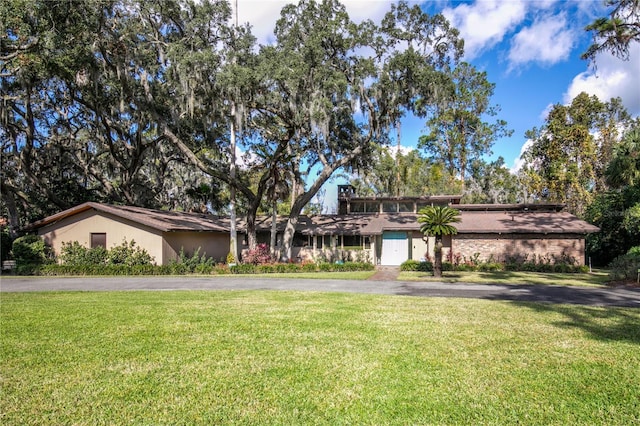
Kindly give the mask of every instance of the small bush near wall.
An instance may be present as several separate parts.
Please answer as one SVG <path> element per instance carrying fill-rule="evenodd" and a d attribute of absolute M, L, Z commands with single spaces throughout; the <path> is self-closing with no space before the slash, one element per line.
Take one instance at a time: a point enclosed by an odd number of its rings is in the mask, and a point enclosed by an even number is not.
<path fill-rule="evenodd" d="M 51 249 L 48 247 L 43 239 L 36 235 L 25 235 L 14 240 L 12 246 L 12 252 L 13 258 L 16 262 L 17 266 L 34 265 L 41 265 L 51 261 Z"/>
<path fill-rule="evenodd" d="M 67 243 L 63 241 L 61 252 L 59 259 L 63 265 L 70 266 L 92 266 L 123 265 L 127 266 L 146 265 L 152 265 L 154 258 L 150 256 L 146 250 L 136 245 L 135 241 L 127 242 L 125 239 L 121 245 L 115 246 L 108 250 L 103 247 L 87 248 L 76 241 Z"/>

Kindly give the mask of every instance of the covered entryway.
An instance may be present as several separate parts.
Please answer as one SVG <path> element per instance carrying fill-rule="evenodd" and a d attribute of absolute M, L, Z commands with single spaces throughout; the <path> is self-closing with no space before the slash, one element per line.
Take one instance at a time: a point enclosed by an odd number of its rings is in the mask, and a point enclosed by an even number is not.
<path fill-rule="evenodd" d="M 384 232 L 382 238 L 381 265 L 400 265 L 404 262 L 409 259 L 409 244 L 407 234 L 406 232 Z"/>

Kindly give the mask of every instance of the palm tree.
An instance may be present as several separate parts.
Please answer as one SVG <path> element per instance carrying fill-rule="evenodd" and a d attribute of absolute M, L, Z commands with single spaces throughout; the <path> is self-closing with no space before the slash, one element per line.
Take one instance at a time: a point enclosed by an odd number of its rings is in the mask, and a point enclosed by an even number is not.
<path fill-rule="evenodd" d="M 418 222 L 422 224 L 419 230 L 426 236 L 434 236 L 435 240 L 434 255 L 435 259 L 434 266 L 434 277 L 442 277 L 442 237 L 446 235 L 453 235 L 457 233 L 457 229 L 452 223 L 460 222 L 460 211 L 447 206 L 428 206 L 421 209 L 418 213 Z"/>
<path fill-rule="evenodd" d="M 640 183 L 640 126 L 636 126 L 625 133 L 622 140 L 614 149 L 613 157 L 608 166 L 606 173 L 607 180 L 610 185 L 615 188 L 620 188 L 627 185 L 631 186 Z"/>

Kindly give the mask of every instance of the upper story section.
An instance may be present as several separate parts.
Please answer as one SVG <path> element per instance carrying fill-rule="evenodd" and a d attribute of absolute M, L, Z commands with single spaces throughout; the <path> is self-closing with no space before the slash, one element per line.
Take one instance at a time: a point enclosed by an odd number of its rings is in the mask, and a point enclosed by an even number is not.
<path fill-rule="evenodd" d="M 355 188 L 350 185 L 338 185 L 338 214 L 365 213 L 417 213 L 422 207 L 433 205 L 455 205 L 460 204 L 461 195 L 447 195 L 412 197 L 359 197 L 355 196 Z"/>
<path fill-rule="evenodd" d="M 530 212 L 562 212 L 566 206 L 562 204 L 541 203 L 527 204 L 460 204 L 462 195 L 439 195 L 416 197 L 355 197 L 355 188 L 350 185 L 338 185 L 338 215 L 369 213 L 373 214 L 388 213 L 416 213 L 424 207 L 432 205 L 450 205 L 461 211 L 492 212 L 498 211 L 503 212 L 525 213 Z"/>

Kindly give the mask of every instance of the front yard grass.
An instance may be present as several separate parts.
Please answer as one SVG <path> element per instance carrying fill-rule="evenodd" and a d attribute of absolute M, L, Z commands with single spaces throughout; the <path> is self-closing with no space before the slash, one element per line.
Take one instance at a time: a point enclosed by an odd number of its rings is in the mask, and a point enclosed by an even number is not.
<path fill-rule="evenodd" d="M 222 291 L 210 292 L 178 291 L 174 292 L 52 293 L 2 294 L 0 346 L 0 422 L 4 425 L 47 424 L 256 424 L 590 424 L 624 425 L 640 423 L 640 309 L 608 308 L 472 300 L 326 293 Z"/>
<path fill-rule="evenodd" d="M 594 270 L 594 272 L 585 274 L 579 273 L 546 273 L 511 271 L 482 272 L 444 271 L 442 278 L 434 278 L 431 272 L 424 272 L 404 271 L 400 273 L 398 280 L 403 281 L 427 281 L 453 283 L 459 282 L 464 283 L 487 284 L 531 284 L 550 285 L 583 286 L 601 287 L 606 285 L 609 279 L 607 271 L 601 270 Z"/>

